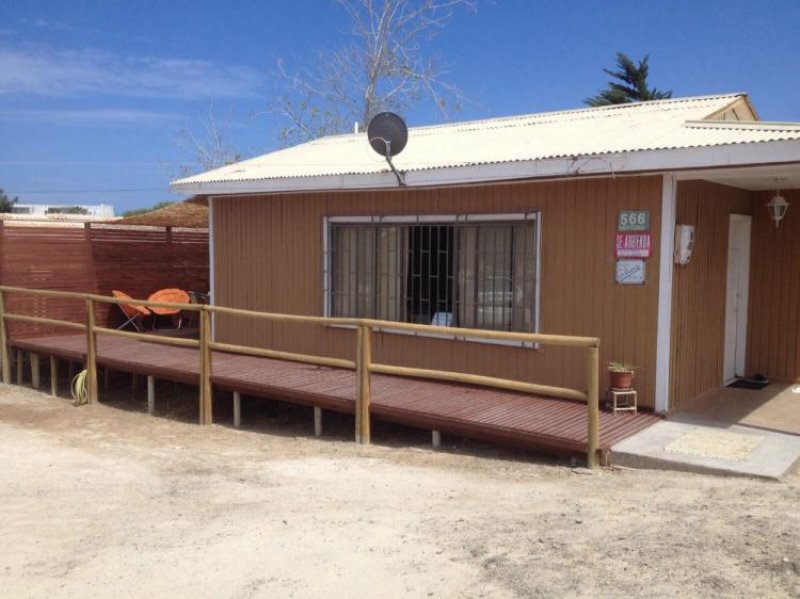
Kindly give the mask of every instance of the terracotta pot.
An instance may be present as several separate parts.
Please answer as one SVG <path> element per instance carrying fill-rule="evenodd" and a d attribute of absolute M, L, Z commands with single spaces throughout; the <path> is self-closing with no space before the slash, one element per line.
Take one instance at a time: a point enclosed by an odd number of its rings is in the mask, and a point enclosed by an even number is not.
<path fill-rule="evenodd" d="M 610 387 L 617 389 L 629 389 L 633 387 L 634 375 L 634 371 L 609 371 L 610 379 Z"/>

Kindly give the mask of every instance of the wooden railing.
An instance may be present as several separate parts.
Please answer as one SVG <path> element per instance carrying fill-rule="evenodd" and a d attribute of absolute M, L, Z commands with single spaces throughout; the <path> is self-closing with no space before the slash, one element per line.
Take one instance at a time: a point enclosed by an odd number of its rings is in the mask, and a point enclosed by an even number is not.
<path fill-rule="evenodd" d="M 354 370 L 357 376 L 357 391 L 355 401 L 355 436 L 358 443 L 370 443 L 371 373 L 378 373 L 486 386 L 587 402 L 587 423 L 588 429 L 587 462 L 590 467 L 596 467 L 599 441 L 599 338 L 498 331 L 425 325 L 365 319 L 306 316 L 272 313 L 207 305 L 151 302 L 146 300 L 120 299 L 99 295 L 0 286 L 0 346 L 3 382 L 10 383 L 10 363 L 6 322 L 19 322 L 54 326 L 84 331 L 87 336 L 86 368 L 88 376 L 88 395 L 91 402 L 97 401 L 97 334 L 199 349 L 200 368 L 199 389 L 200 424 L 212 423 L 212 396 L 211 379 L 213 351 L 272 358 Z M 586 370 L 587 380 L 586 391 L 475 374 L 374 363 L 372 359 L 371 340 L 375 330 L 445 335 L 451 337 L 458 337 L 520 342 L 531 344 L 585 348 L 587 352 Z M 356 331 L 356 360 L 352 360 L 217 342 L 211 339 L 211 314 L 219 314 L 256 320 L 325 326 L 332 325 L 351 327 Z M 169 337 L 105 328 L 95 324 L 95 308 L 98 303 L 121 304 L 177 309 L 199 313 L 200 332 L 199 340 Z M 7 293 L 77 300 L 85 302 L 86 310 L 85 324 L 5 312 L 4 307 Z"/>

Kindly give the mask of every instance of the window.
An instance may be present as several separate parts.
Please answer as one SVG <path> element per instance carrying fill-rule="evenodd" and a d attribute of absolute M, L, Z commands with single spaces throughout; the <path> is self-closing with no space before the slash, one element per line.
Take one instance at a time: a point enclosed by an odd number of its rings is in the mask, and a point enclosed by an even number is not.
<path fill-rule="evenodd" d="M 431 217 L 333 218 L 328 220 L 326 256 L 326 312 L 332 316 L 373 318 L 385 320 L 510 331 L 533 332 L 536 327 L 537 296 L 538 220 L 536 214 L 511 215 Z"/>

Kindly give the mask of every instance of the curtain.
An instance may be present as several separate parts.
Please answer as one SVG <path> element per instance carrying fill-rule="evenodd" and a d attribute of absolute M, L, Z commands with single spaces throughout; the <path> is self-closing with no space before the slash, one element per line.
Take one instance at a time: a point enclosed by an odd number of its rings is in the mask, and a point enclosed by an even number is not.
<path fill-rule="evenodd" d="M 523 224 L 513 225 L 513 276 L 512 331 L 533 331 L 535 326 L 536 296 L 536 236 L 535 221 L 527 221 Z"/>
<path fill-rule="evenodd" d="M 476 267 L 478 240 L 478 229 L 474 226 L 460 226 L 457 230 L 457 249 L 458 255 L 457 274 L 456 305 L 457 326 L 472 328 L 476 328 L 476 304 L 477 300 Z"/>
<path fill-rule="evenodd" d="M 372 317 L 371 313 L 360 312 L 364 304 L 363 298 L 370 285 L 368 279 L 371 275 L 370 264 L 364 255 L 364 251 L 369 233 L 368 229 L 356 226 L 338 226 L 332 229 L 332 254 L 331 259 L 333 268 L 332 287 L 332 315 L 342 317 Z M 370 251 L 369 256 L 375 255 Z"/>
<path fill-rule="evenodd" d="M 332 252 L 331 260 L 333 269 L 331 294 L 332 300 L 332 315 L 342 317 L 359 317 L 403 321 L 406 315 L 406 295 L 405 274 L 407 270 L 408 250 L 408 233 L 405 227 L 374 225 L 337 225 L 332 228 Z"/>
<path fill-rule="evenodd" d="M 407 304 L 406 299 L 406 284 L 408 268 L 408 228 L 396 226 L 380 226 L 378 232 L 377 255 L 377 296 L 376 317 L 383 320 L 406 321 Z"/>
<path fill-rule="evenodd" d="M 457 313 L 459 326 L 499 330 L 533 331 L 535 308 L 535 230 L 533 221 L 525 221 L 518 224 L 470 224 L 459 226 L 458 240 Z"/>
<path fill-rule="evenodd" d="M 453 303 L 452 308 L 458 326 L 499 330 L 532 331 L 535 323 L 536 255 L 536 228 L 533 219 L 515 222 L 461 223 L 455 226 L 454 249 L 437 242 L 436 253 L 456 254 L 452 263 L 456 269 L 452 284 Z M 431 247 L 411 248 L 411 232 L 415 225 L 364 224 L 332 226 L 331 243 L 332 286 L 331 293 L 332 316 L 361 317 L 397 321 L 408 321 L 410 304 L 415 298 L 409 298 L 410 256 L 412 252 L 432 251 Z M 439 287 L 436 293 L 437 305 L 428 311 L 442 312 Z M 427 281 L 428 303 L 434 298 L 431 281 Z M 436 277 L 446 276 L 437 265 Z"/>

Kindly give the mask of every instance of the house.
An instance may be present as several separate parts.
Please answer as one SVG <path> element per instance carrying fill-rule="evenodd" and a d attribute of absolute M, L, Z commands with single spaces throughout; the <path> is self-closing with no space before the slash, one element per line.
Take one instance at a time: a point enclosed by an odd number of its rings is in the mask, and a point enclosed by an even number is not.
<path fill-rule="evenodd" d="M 727 94 L 517 116 L 410 129 L 407 146 L 393 161 L 405 180 L 402 187 L 384 159 L 371 150 L 365 133 L 327 137 L 173 182 L 172 191 L 208 196 L 211 209 L 211 278 L 214 304 L 283 313 L 367 317 L 458 326 L 600 337 L 602 361 L 622 360 L 636 364 L 640 404 L 660 412 L 678 409 L 740 375 L 757 372 L 775 380 L 795 381 L 800 369 L 800 123 L 762 122 L 745 94 Z M 373 341 L 378 358 L 395 364 L 467 372 L 579 388 L 585 384 L 585 361 L 571 348 L 530 347 L 424 335 L 411 336 L 388 330 Z M 214 325 L 217 341 L 350 357 L 353 345 L 348 332 L 332 326 L 313 336 L 298 325 L 248 322 L 219 316 Z M 781 222 L 774 222 L 767 205 L 775 195 L 789 202 Z"/>
<path fill-rule="evenodd" d="M 91 217 L 104 218 L 111 218 L 115 216 L 113 205 L 104 204 L 92 205 L 66 204 L 24 204 L 16 203 L 13 208 L 13 214 L 32 215 L 41 217 L 53 215 L 83 215 Z"/>

